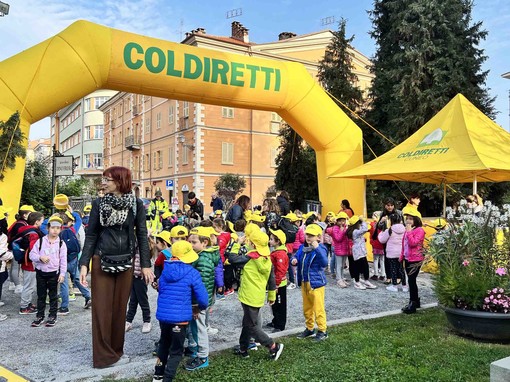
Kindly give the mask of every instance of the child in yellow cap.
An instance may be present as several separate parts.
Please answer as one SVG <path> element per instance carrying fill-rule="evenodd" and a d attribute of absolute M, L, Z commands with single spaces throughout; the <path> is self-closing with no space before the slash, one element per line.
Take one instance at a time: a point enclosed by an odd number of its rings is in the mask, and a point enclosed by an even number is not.
<path fill-rule="evenodd" d="M 314 336 L 316 341 L 320 341 L 328 338 L 327 329 L 327 324 L 325 306 L 325 286 L 327 282 L 325 272 L 328 262 L 326 247 L 321 242 L 323 231 L 321 227 L 317 224 L 310 224 L 305 228 L 306 243 L 301 246 L 293 257 L 291 261 L 293 265 L 297 265 L 297 280 L 298 284 L 301 288 L 306 329 L 296 337 L 302 339 Z M 319 330 L 315 333 L 315 323 Z"/>
<path fill-rule="evenodd" d="M 281 230 L 270 230 L 269 246 L 273 249 L 270 256 L 273 267 L 277 289 L 277 293 L 275 302 L 272 306 L 273 320 L 266 325 L 267 326 L 273 328 L 273 331 L 276 332 L 285 330 L 287 315 L 287 279 L 286 275 L 288 268 L 289 259 L 287 249 L 285 245 L 286 238 L 285 233 Z"/>
<path fill-rule="evenodd" d="M 276 286 L 274 274 L 270 257 L 269 240 L 268 235 L 257 229 L 250 231 L 248 238 L 249 251 L 244 255 L 229 255 L 229 262 L 236 266 L 242 266 L 243 270 L 241 276 L 241 286 L 239 290 L 239 301 L 241 302 L 244 314 L 242 322 L 243 328 L 239 340 L 239 347 L 234 350 L 235 354 L 239 355 L 244 358 L 249 358 L 248 349 L 250 345 L 250 339 L 253 338 L 262 345 L 269 349 L 270 358 L 276 361 L 280 356 L 283 350 L 283 344 L 274 342 L 262 329 L 259 323 L 259 313 L 260 309 L 264 304 L 266 297 L 266 285 L 269 292 L 267 298 L 269 304 L 273 305 L 276 298 Z"/>
<path fill-rule="evenodd" d="M 367 256 L 366 241 L 364 236 L 369 230 L 367 223 L 359 216 L 354 215 L 349 220 L 349 227 L 347 230 L 347 237 L 352 240 L 353 244 L 352 246 L 353 266 L 353 276 L 355 280 L 354 285 L 355 288 L 360 290 L 371 289 L 376 289 L 377 287 L 369 281 L 369 268 L 366 256 Z M 361 274 L 363 274 L 364 280 L 359 279 Z"/>

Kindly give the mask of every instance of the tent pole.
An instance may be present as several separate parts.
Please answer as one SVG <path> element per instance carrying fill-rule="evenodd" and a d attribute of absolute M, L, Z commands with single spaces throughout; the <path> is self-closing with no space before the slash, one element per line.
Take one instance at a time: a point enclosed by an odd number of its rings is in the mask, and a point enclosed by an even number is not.
<path fill-rule="evenodd" d="M 443 195 L 444 193 L 443 202 L 443 217 L 446 218 L 446 203 L 447 186 L 445 181 L 443 184 Z"/>
<path fill-rule="evenodd" d="M 474 177 L 473 186 L 473 195 L 477 194 L 477 176 L 475 173 Z"/>

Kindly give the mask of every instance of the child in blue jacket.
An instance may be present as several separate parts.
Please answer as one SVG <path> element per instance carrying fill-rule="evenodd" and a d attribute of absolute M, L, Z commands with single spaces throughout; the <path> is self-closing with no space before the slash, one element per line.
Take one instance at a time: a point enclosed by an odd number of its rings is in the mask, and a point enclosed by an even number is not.
<path fill-rule="evenodd" d="M 316 223 L 307 225 L 305 230 L 306 240 L 305 244 L 301 245 L 291 261 L 292 265 L 297 265 L 297 280 L 302 292 L 303 307 L 303 311 L 305 319 L 306 329 L 297 336 L 301 339 L 310 337 L 315 335 L 315 340 L 320 341 L 328 338 L 325 305 L 325 290 L 326 280 L 325 269 L 328 264 L 327 250 L 325 246 L 320 243 L 323 229 Z M 316 334 L 314 328 L 317 322 L 318 330 Z"/>
<path fill-rule="evenodd" d="M 178 366 L 183 356 L 187 326 L 193 318 L 192 307 L 192 296 L 196 300 L 199 310 L 207 309 L 208 302 L 208 294 L 199 272 L 190 265 L 198 259 L 198 255 L 192 248 L 191 244 L 186 241 L 178 241 L 172 245 L 172 258 L 166 261 L 158 285 L 159 289 L 158 304 L 156 316 L 160 324 L 161 333 L 159 342 L 158 357 L 155 368 L 154 380 L 172 381 L 175 376 Z"/>

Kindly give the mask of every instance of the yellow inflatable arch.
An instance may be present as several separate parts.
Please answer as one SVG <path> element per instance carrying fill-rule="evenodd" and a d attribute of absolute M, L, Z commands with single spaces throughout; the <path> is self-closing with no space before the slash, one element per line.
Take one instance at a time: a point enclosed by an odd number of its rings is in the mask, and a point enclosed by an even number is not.
<path fill-rule="evenodd" d="M 30 125 L 93 91 L 102 88 L 182 100 L 227 106 L 272 111 L 276 112 L 316 150 L 320 198 L 326 210 L 338 211 L 341 198 L 349 199 L 355 211 L 364 211 L 364 180 L 328 179 L 329 174 L 362 165 L 362 133 L 352 120 L 340 110 L 309 74 L 301 64 L 255 58 L 189 46 L 125 32 L 84 21 L 77 21 L 55 36 L 0 63 L 0 120 L 6 120 L 16 111 L 21 111 L 21 129 L 28 137 Z M 24 161 L 19 159 L 14 170 L 7 171 L 0 188 L 0 195 L 5 205 L 18 209 L 24 171 Z"/>

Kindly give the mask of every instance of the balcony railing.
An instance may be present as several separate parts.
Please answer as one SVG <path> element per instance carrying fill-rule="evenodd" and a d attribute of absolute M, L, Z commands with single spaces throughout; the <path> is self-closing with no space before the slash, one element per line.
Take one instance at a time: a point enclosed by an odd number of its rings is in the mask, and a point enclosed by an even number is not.
<path fill-rule="evenodd" d="M 130 135 L 125 138 L 125 145 L 126 149 L 131 150 L 139 150 L 140 148 L 141 140 L 139 136 L 131 135 Z"/>

